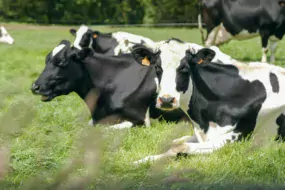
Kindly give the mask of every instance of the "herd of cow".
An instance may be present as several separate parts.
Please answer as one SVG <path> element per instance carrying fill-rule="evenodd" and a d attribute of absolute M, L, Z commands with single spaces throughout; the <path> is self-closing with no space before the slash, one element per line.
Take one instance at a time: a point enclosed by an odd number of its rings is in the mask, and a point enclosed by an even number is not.
<path fill-rule="evenodd" d="M 65 95 L 75 91 L 86 103 L 92 116 L 90 125 L 107 122 L 112 129 L 130 128 L 134 126 L 151 126 L 150 118 L 163 118 L 168 121 L 175 121 L 186 120 L 192 123 L 194 128 L 194 135 L 182 137 L 173 141 L 173 146 L 165 153 L 147 157 L 135 162 L 136 164 L 168 157 L 175 156 L 179 153 L 194 154 L 201 154 L 210 153 L 221 148 L 227 143 L 235 142 L 247 137 L 258 138 L 268 138 L 273 137 L 277 140 L 282 140 L 285 136 L 285 69 L 265 62 L 264 55 L 261 62 L 242 63 L 223 53 L 216 46 L 204 47 L 197 44 L 184 42 L 176 38 L 155 42 L 148 38 L 124 32 L 104 33 L 94 31 L 83 24 L 78 30 L 70 28 L 70 33 L 76 37 L 73 43 L 63 39 L 46 57 L 44 70 L 33 84 L 31 90 L 36 95 L 41 95 L 43 101 L 47 102 L 58 96 Z M 221 36 L 225 32 L 234 37 L 237 32 L 244 30 L 261 32 L 262 42 L 266 40 L 266 49 L 268 38 L 273 37 L 283 38 L 280 34 L 281 21 L 276 12 L 282 12 L 285 4 L 282 0 L 278 0 L 276 5 L 268 6 L 268 1 L 259 0 L 259 8 L 252 17 L 245 11 L 252 11 L 257 1 L 239 0 L 240 5 L 232 6 L 238 1 L 224 0 L 204 0 L 204 19 L 209 22 L 208 27 L 208 46 L 213 38 Z M 212 11 L 218 8 L 224 9 L 232 9 L 226 15 L 222 15 L 226 11 Z M 251 9 L 240 8 L 247 3 Z M 271 10 L 278 10 L 271 14 L 267 14 Z M 238 12 L 243 13 L 238 16 L 233 15 Z M 244 18 L 251 24 L 245 24 Z M 269 19 L 274 23 L 270 25 Z M 251 29 L 246 27 L 251 25 Z"/>

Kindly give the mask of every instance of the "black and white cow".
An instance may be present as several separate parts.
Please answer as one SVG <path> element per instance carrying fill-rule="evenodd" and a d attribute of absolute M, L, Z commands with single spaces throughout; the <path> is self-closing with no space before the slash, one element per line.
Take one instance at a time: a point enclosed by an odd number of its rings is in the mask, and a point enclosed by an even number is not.
<path fill-rule="evenodd" d="M 80 49 L 84 47 L 89 47 L 93 48 L 95 52 L 100 53 L 107 55 L 118 55 L 124 53 L 130 53 L 133 46 L 138 44 L 142 44 L 146 45 L 152 48 L 155 44 L 151 39 L 137 35 L 125 32 L 103 33 L 102 33 L 98 31 L 94 31 L 89 28 L 85 25 L 81 25 L 78 30 L 74 29 L 70 29 L 70 33 L 75 36 L 74 47 Z"/>
<path fill-rule="evenodd" d="M 284 118 L 285 104 L 285 70 L 263 64 L 258 65 L 254 64 L 249 65 L 243 64 L 220 64 L 211 62 L 215 55 L 214 51 L 205 47 L 196 53 L 187 50 L 186 55 L 181 61 L 179 66 L 176 70 L 176 90 L 188 97 L 187 108 L 187 112 L 190 117 L 193 124 L 195 136 L 187 136 L 174 140 L 174 146 L 168 151 L 159 155 L 149 156 L 134 163 L 142 163 L 151 160 L 157 160 L 164 157 L 176 156 L 178 153 L 195 154 L 199 154 L 210 153 L 221 148 L 227 143 L 232 143 L 246 137 L 263 138 L 275 137 L 277 139 L 283 139 L 285 136 L 285 122 Z"/>
<path fill-rule="evenodd" d="M 3 26 L 1 26 L 0 29 L 0 43 L 13 44 L 14 44 L 14 40 Z"/>
<path fill-rule="evenodd" d="M 267 62 L 268 40 L 270 44 L 271 55 L 270 62 L 275 62 L 275 53 L 277 45 L 277 41 L 282 39 L 285 32 L 285 0 L 234 0 L 201 0 L 203 9 L 203 20 L 206 25 L 207 33 L 206 46 L 219 45 L 227 42 L 232 39 L 236 39 L 240 40 L 254 37 L 260 35 L 262 44 L 262 57 L 261 62 Z"/>
<path fill-rule="evenodd" d="M 133 50 L 131 54 L 126 54 L 119 56 L 107 56 L 93 52 L 91 48 L 83 48 L 81 51 L 74 47 L 70 47 L 70 41 L 64 40 L 47 55 L 45 68 L 38 78 L 33 84 L 31 89 L 34 94 L 42 96 L 42 101 L 50 101 L 57 96 L 69 94 L 71 92 L 76 92 L 88 105 L 94 122 L 99 121 L 109 116 L 118 115 L 123 122 L 112 126 L 111 128 L 128 128 L 137 125 L 149 124 L 149 116 L 148 108 L 155 97 L 159 80 L 156 73 L 160 66 L 159 52 L 155 53 L 144 47 L 138 47 Z M 91 91 L 92 97 L 88 97 Z"/>
<path fill-rule="evenodd" d="M 179 66 L 181 60 L 185 55 L 185 50 L 190 49 L 197 51 L 204 47 L 194 43 L 184 43 L 182 40 L 172 39 L 161 43 L 158 48 L 161 52 L 160 56 L 161 62 L 161 66 L 163 71 L 159 85 L 159 90 L 157 98 L 156 107 L 159 109 L 171 111 L 177 109 L 181 108 L 187 110 L 188 104 L 182 104 L 179 102 L 187 102 L 189 97 L 181 95 L 176 89 L 176 84 L 175 80 L 176 76 L 176 70 Z M 221 63 L 225 63 L 232 64 L 238 61 L 225 54 L 219 50 L 216 46 L 210 48 L 215 51 L 216 55 L 213 61 Z"/>

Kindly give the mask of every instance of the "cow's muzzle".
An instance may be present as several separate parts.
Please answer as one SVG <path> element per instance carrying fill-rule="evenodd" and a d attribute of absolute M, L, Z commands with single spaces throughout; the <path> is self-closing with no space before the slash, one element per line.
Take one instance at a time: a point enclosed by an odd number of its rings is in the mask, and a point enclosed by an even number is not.
<path fill-rule="evenodd" d="M 164 110 L 171 110 L 176 109 L 176 106 L 177 102 L 176 98 L 169 95 L 164 95 L 159 97 L 158 97 L 156 105 L 157 108 Z"/>
<path fill-rule="evenodd" d="M 53 98 L 53 96 L 49 95 L 44 95 L 40 92 L 40 88 L 41 89 L 39 85 L 37 85 L 34 83 L 33 82 L 31 89 L 32 93 L 35 95 L 40 95 L 42 96 L 41 100 L 45 102 L 48 101 L 52 100 Z"/>

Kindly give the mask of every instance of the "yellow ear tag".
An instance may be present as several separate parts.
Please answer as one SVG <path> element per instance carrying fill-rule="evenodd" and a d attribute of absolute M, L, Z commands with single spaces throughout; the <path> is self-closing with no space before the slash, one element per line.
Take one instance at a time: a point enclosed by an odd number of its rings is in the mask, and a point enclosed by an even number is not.
<path fill-rule="evenodd" d="M 93 34 L 93 38 L 97 38 L 97 34 Z"/>
<path fill-rule="evenodd" d="M 205 60 L 201 59 L 196 63 L 198 64 L 200 64 Z"/>
<path fill-rule="evenodd" d="M 150 66 L 150 62 L 146 56 L 143 60 L 142 58 L 142 65 L 149 66 Z"/>

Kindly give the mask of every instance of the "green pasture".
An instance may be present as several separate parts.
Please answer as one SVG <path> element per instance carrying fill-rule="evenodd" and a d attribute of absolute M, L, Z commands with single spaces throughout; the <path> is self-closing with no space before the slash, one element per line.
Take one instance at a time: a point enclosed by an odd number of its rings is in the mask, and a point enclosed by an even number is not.
<path fill-rule="evenodd" d="M 172 140 L 181 136 L 192 134 L 192 128 L 191 124 L 181 123 L 177 124 L 153 121 L 153 126 L 149 128 L 135 128 L 120 131 L 114 130 L 108 131 L 102 126 L 92 128 L 87 125 L 89 118 L 89 113 L 86 105 L 75 93 L 57 98 L 50 102 L 46 103 L 41 102 L 40 97 L 33 95 L 30 90 L 31 84 L 43 70 L 45 57 L 62 39 L 74 40 L 69 31 L 70 27 L 51 26 L 47 27 L 40 27 L 31 25 L 7 24 L 6 27 L 15 40 L 15 45 L 8 45 L 0 44 L 0 138 L 1 146 L 10 151 L 7 172 L 0 184 L 0 189 L 82 189 L 86 188 L 95 189 L 157 189 L 161 188 L 170 189 L 253 189 L 257 188 L 264 189 L 281 187 L 285 182 L 285 144 L 271 143 L 263 147 L 253 146 L 250 141 L 232 144 L 210 155 L 190 156 L 186 158 L 174 159 L 167 159 L 155 164 L 150 163 L 135 167 L 132 162 L 152 154 L 160 153 L 168 148 Z M 124 31 L 148 37 L 156 41 L 163 40 L 173 37 L 179 38 L 185 41 L 201 44 L 201 37 L 198 29 L 176 28 L 119 28 L 97 27 L 91 27 L 103 32 Z M 260 37 L 244 41 L 233 41 L 220 47 L 222 51 L 241 61 L 259 61 L 261 57 L 261 42 Z M 285 65 L 284 40 L 279 44 L 276 55 L 276 65 Z M 5 159 L 0 153 L 0 175 L 2 171 L 1 164 Z"/>

